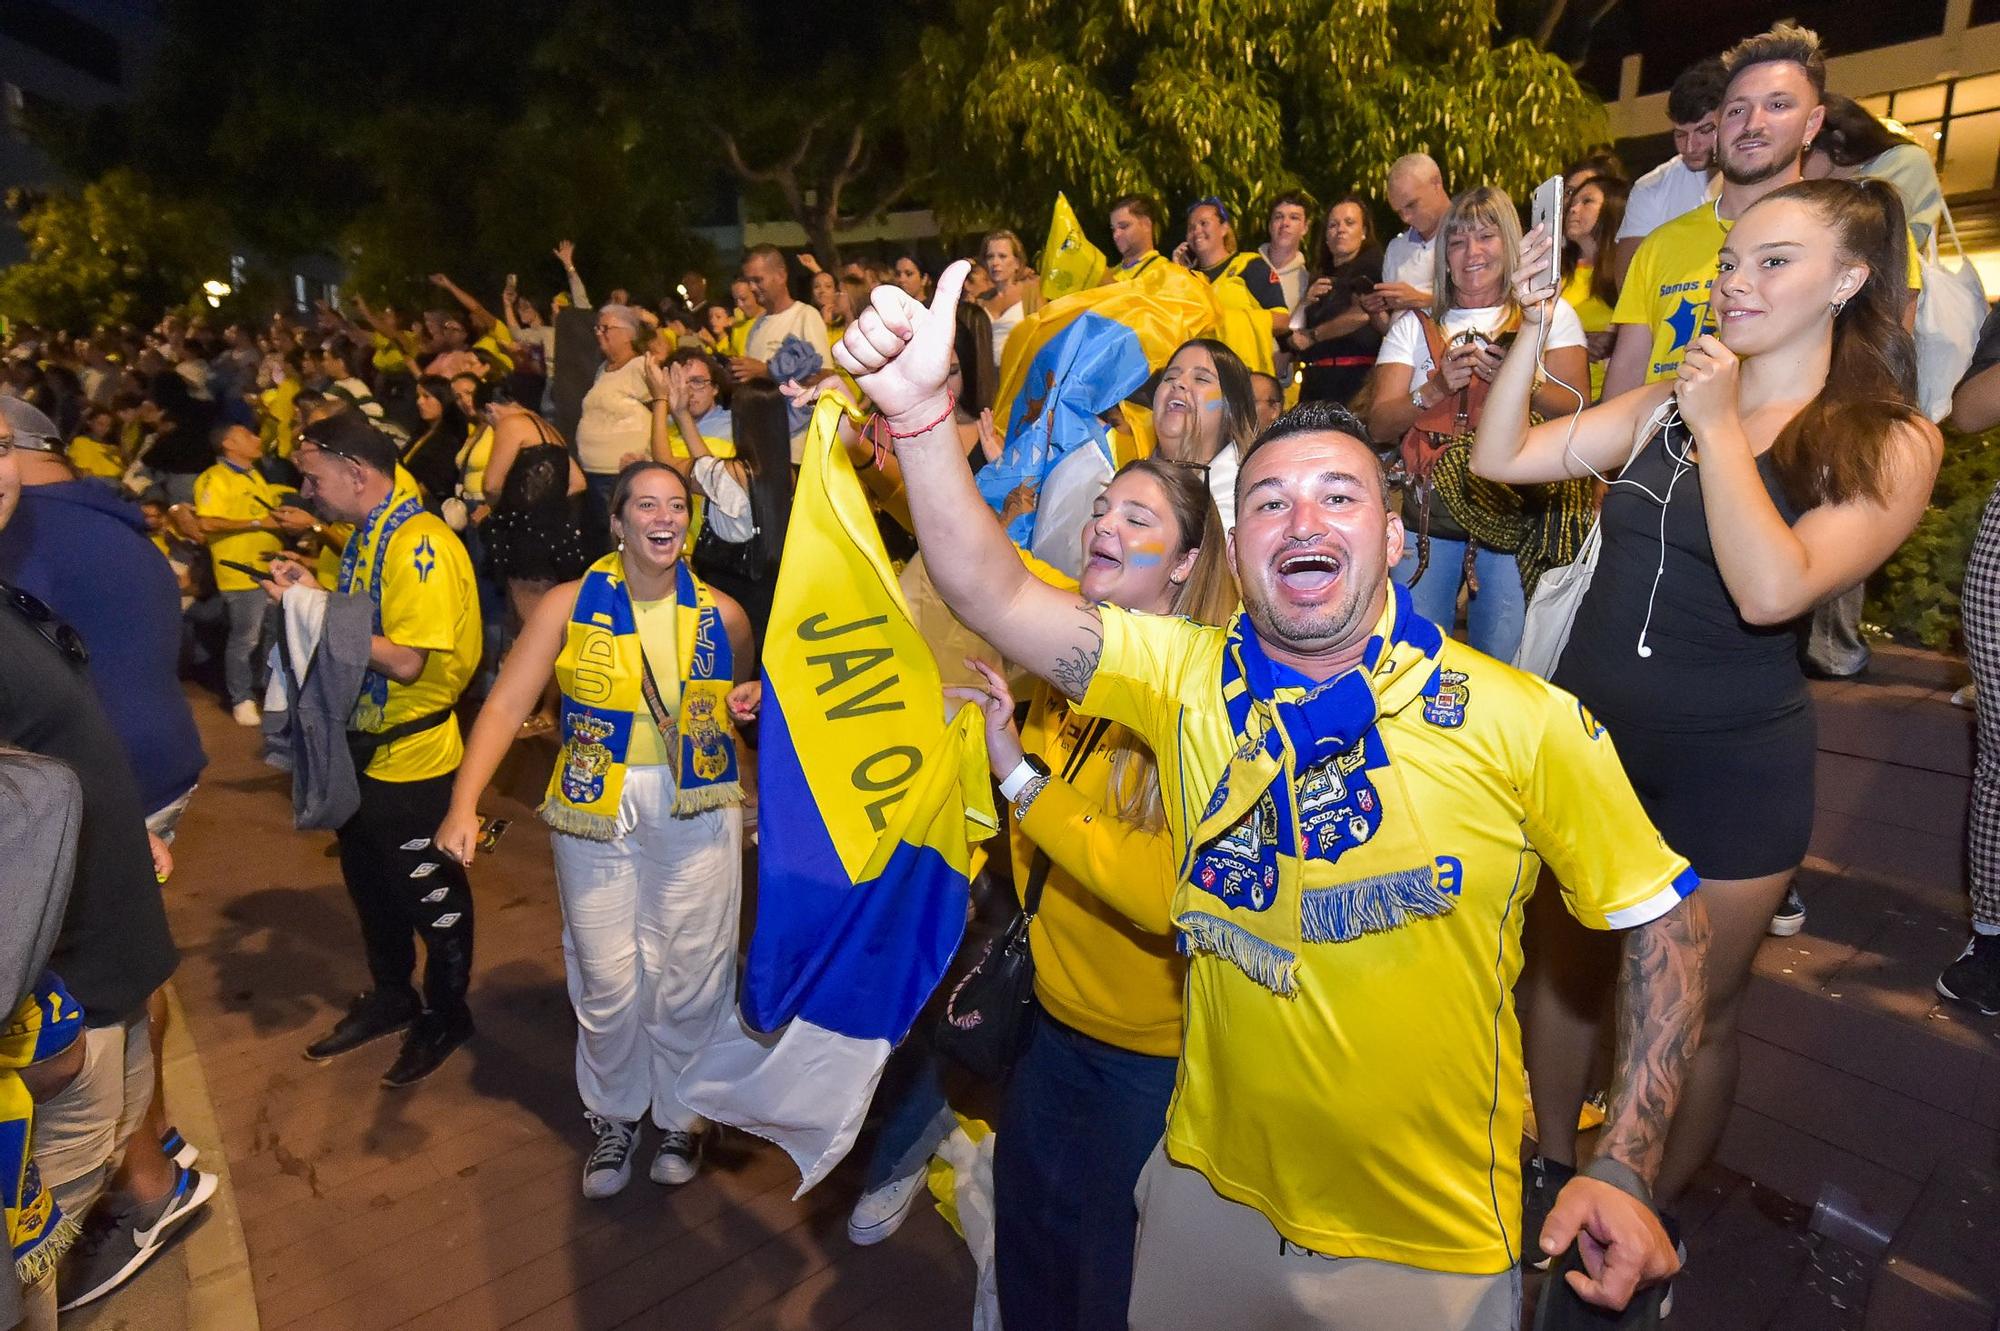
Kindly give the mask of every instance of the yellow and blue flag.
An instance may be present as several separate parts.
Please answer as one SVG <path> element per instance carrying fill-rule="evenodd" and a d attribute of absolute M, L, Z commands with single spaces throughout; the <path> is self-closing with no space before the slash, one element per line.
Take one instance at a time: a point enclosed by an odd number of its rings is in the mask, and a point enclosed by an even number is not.
<path fill-rule="evenodd" d="M 741 1021 L 698 1054 L 678 1085 L 679 1097 L 694 1111 L 767 1137 L 791 1154 L 802 1172 L 801 1194 L 826 1175 L 852 1145 L 884 1063 L 942 979 L 963 933 L 974 844 L 996 831 L 980 710 L 969 706 L 947 721 L 939 673 L 901 593 L 861 484 L 835 432 L 846 398 L 828 393 L 813 411 L 764 648 L 758 784 L 761 810 L 757 911 L 741 996 Z"/>
<path fill-rule="evenodd" d="M 1043 297 L 1052 300 L 1097 286 L 1102 279 L 1106 264 L 1105 256 L 1087 237 L 1065 195 L 1059 192 L 1052 214 L 1051 224 L 1039 266 Z"/>

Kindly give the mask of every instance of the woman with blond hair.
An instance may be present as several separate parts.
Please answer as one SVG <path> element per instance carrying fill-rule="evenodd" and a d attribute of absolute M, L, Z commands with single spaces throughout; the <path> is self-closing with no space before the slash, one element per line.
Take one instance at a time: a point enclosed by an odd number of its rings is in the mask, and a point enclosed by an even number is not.
<path fill-rule="evenodd" d="M 981 298 L 992 325 L 992 348 L 994 368 L 999 368 L 1007 338 L 1026 315 L 1040 309 L 1042 302 L 1039 277 L 1029 265 L 1023 243 L 1013 231 L 1001 229 L 990 232 L 981 241 L 981 263 L 992 282 L 992 289 Z"/>
<path fill-rule="evenodd" d="M 1570 482 L 1534 487 L 1511 487 L 1473 477 L 1467 459 L 1488 390 L 1523 318 L 1511 290 L 1521 238 L 1514 204 L 1503 190 L 1485 185 L 1458 195 L 1439 226 L 1431 309 L 1405 311 L 1389 326 L 1379 353 L 1369 428 L 1378 443 L 1400 442 L 1405 525 L 1415 536 L 1394 576 L 1412 589 L 1417 612 L 1449 631 L 1456 623 L 1459 591 L 1470 585 L 1467 639 L 1474 648 L 1503 660 L 1512 659 L 1521 638 L 1527 595 L 1542 570 L 1572 560 L 1591 519 L 1588 485 Z M 1573 415 L 1587 402 L 1588 374 L 1584 332 L 1574 310 L 1557 300 L 1545 327 L 1534 330 L 1545 375 L 1533 390 L 1533 409 L 1544 419 Z"/>

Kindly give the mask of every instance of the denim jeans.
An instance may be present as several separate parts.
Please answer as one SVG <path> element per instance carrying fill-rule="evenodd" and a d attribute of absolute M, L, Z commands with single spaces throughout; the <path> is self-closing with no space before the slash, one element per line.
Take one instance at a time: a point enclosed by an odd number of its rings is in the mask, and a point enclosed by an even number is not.
<path fill-rule="evenodd" d="M 942 1059 L 923 1030 L 926 1017 L 919 1017 L 919 1024 L 889 1058 L 874 1099 L 883 1110 L 864 1170 L 864 1193 L 919 1171 L 958 1124 L 942 1088 Z"/>
<path fill-rule="evenodd" d="M 225 684 L 228 704 L 232 707 L 245 700 L 256 700 L 256 681 L 261 672 L 258 651 L 270 639 L 265 626 L 275 615 L 275 607 L 263 589 L 220 592 L 228 612 L 229 630 L 224 659 Z"/>
<path fill-rule="evenodd" d="M 1474 569 L 1479 586 L 1468 605 L 1468 643 L 1477 650 L 1508 663 L 1519 647 L 1525 619 L 1526 600 L 1516 558 L 1481 546 L 1476 552 Z M 1456 626 L 1458 593 L 1462 589 L 1466 542 L 1431 537 L 1430 558 L 1422 578 L 1410 587 L 1416 611 L 1450 635 Z M 1392 572 L 1396 580 L 1408 586 L 1417 569 L 1418 545 L 1412 536 L 1403 559 Z"/>
<path fill-rule="evenodd" d="M 1120 1049 L 1063 1025 L 1038 1008 L 1030 1043 L 1011 1076 L 997 1128 L 994 1163 L 997 1286 L 1003 1325 L 1045 1331 L 1088 1331 L 1126 1326 L 1138 1217 L 1134 1189 L 1146 1160 L 1163 1134 L 1178 1060 Z"/>

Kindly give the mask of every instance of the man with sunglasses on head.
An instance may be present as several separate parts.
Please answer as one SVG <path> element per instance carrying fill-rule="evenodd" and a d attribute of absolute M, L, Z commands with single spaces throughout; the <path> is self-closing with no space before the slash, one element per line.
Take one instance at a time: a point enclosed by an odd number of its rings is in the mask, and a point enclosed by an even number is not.
<path fill-rule="evenodd" d="M 57 1299 L 65 1309 L 95 1299 L 124 1282 L 159 1250 L 167 1235 L 213 1195 L 216 1178 L 172 1163 L 152 1141 L 130 1150 L 153 1094 L 152 1055 L 148 1040 L 147 999 L 173 972 L 178 961 L 157 883 L 172 863 L 164 845 L 148 835 L 142 797 L 126 753 L 99 703 L 88 672 L 89 653 L 81 637 L 36 596 L 0 582 L 0 744 L 58 759 L 77 773 L 84 805 L 74 883 L 49 963 L 83 1011 L 82 1056 L 38 1088 L 34 1145 L 35 1163 L 56 1204 L 86 1227 L 58 1273 Z M 16 517 L 22 496 L 20 454 L 44 440 L 18 440 L 6 415 L 0 415 L 0 531 Z"/>
<path fill-rule="evenodd" d="M 478 667 L 483 641 L 472 565 L 458 537 L 440 518 L 424 509 L 414 480 L 398 465 L 395 444 L 354 412 L 341 410 L 305 428 L 295 458 L 305 499 L 327 520 L 354 524 L 341 556 L 337 594 L 370 598 L 374 607 L 367 670 L 346 731 L 360 793 L 359 808 L 337 831 L 343 877 L 359 918 L 372 983 L 331 1030 L 306 1048 L 306 1058 L 321 1062 L 398 1032 L 407 1032 L 400 1053 L 382 1080 L 385 1087 L 404 1087 L 428 1076 L 474 1033 L 467 995 L 472 964 L 473 904 L 464 868 L 435 849 L 430 835 L 443 819 L 463 745 L 453 707 Z M 288 589 L 318 585 L 309 570 L 286 557 L 273 561 L 267 593 L 282 604 Z M 426 956 L 422 999 L 411 983 L 420 936 Z"/>

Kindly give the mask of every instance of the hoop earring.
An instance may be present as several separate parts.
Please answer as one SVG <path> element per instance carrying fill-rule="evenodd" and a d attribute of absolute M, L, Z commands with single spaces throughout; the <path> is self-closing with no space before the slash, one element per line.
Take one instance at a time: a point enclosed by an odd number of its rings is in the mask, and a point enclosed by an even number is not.
<path fill-rule="evenodd" d="M 1838 318 L 1843 311 L 1847 302 L 1846 299 L 1836 299 L 1829 304 L 1835 318 Z"/>

